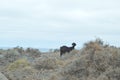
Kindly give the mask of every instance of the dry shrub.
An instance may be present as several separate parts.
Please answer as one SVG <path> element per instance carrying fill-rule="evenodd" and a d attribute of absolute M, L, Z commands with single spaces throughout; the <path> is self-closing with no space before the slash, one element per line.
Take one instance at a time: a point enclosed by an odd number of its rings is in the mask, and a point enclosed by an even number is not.
<path fill-rule="evenodd" d="M 87 60 L 83 59 L 86 57 L 81 57 L 79 58 L 65 67 L 64 70 L 64 75 L 70 75 L 72 77 L 76 77 L 76 80 L 78 78 L 79 79 L 80 78 L 82 80 L 82 78 L 84 78 L 88 76 L 88 72 L 87 69 L 88 65 L 87 64 Z"/>
<path fill-rule="evenodd" d="M 50 76 L 48 80 L 64 80 L 64 78 L 60 73 L 56 72 L 54 73 Z"/>
<path fill-rule="evenodd" d="M 25 78 L 22 80 L 45 80 L 44 75 L 43 76 L 41 72 L 34 72 L 33 74 L 29 75 Z"/>
<path fill-rule="evenodd" d="M 57 63 L 55 59 L 47 58 L 43 59 L 41 58 L 37 60 L 36 60 L 34 64 L 34 67 L 39 70 L 44 69 L 53 69 L 57 68 Z"/>
<path fill-rule="evenodd" d="M 4 73 L 6 77 L 10 80 L 25 80 L 23 79 L 30 75 L 34 73 L 34 69 L 30 66 L 22 67 L 23 66 L 20 67 L 16 69 L 17 68 L 14 69 L 15 68 L 11 68 L 13 69 L 15 70 L 6 70 L 6 72 Z"/>
<path fill-rule="evenodd" d="M 18 69 L 23 68 L 30 66 L 30 63 L 25 59 L 19 59 L 14 62 L 8 65 L 7 70 L 9 70 L 9 71 Z"/>
<path fill-rule="evenodd" d="M 105 75 L 101 75 L 95 80 L 109 80 L 111 79 L 107 79 L 109 78 Z M 113 78 L 112 80 L 114 80 Z"/>
<path fill-rule="evenodd" d="M 95 41 L 91 41 L 87 43 L 84 44 L 86 50 L 91 49 L 97 50 L 101 50 L 103 45 L 103 41 L 100 39 L 96 39 Z"/>
<path fill-rule="evenodd" d="M 69 75 L 65 75 L 63 79 L 64 80 L 78 80 L 80 79 L 74 76 Z"/>
<path fill-rule="evenodd" d="M 113 69 L 106 71 L 105 75 L 107 76 L 109 80 L 120 80 L 120 68 L 115 68 L 117 69 Z"/>
<path fill-rule="evenodd" d="M 14 71 L 8 71 L 5 73 L 6 77 L 10 80 L 23 80 L 28 76 L 34 73 L 35 72 L 31 69 L 33 68 L 25 68 L 27 69 L 24 68 L 22 69 L 18 69 Z M 31 79 L 30 78 L 30 80 L 31 80 Z"/>
<path fill-rule="evenodd" d="M 111 68 L 112 66 L 112 70 L 113 70 L 118 67 L 120 67 L 120 50 L 118 48 L 114 48 L 114 49 L 110 47 L 104 48 L 103 44 L 98 44 L 98 42 L 93 43 L 89 42 L 91 43 L 89 44 L 85 47 L 84 47 L 82 52 L 80 52 L 81 56 L 79 57 L 76 56 L 76 60 L 75 60 L 71 58 L 70 59 L 74 60 L 72 61 L 74 62 L 70 63 L 66 66 L 65 67 L 64 69 L 65 75 L 75 76 L 77 78 L 81 80 L 101 80 L 99 79 L 104 80 L 109 80 L 109 78 L 105 73 L 107 72 L 108 74 L 108 68 Z M 111 80 L 119 80 L 118 77 L 119 79 L 118 75 L 119 77 L 119 69 L 114 76 L 114 73 L 112 71 L 111 75 L 112 73 Z M 96 47 L 96 43 L 97 45 L 102 49 L 99 49 Z M 116 78 L 114 77 L 116 75 L 117 76 Z"/>
<path fill-rule="evenodd" d="M 21 76 L 25 75 L 25 78 L 18 78 L 21 80 L 120 80 L 120 48 L 113 47 L 104 45 L 102 41 L 98 39 L 97 40 L 86 43 L 84 47 L 80 50 L 74 50 L 69 53 L 67 53 L 61 57 L 59 56 L 59 52 L 51 52 L 47 54 L 41 54 L 41 57 L 37 58 L 35 58 L 33 62 L 34 62 L 34 67 L 32 66 L 31 65 L 29 66 L 24 67 L 24 69 L 18 70 L 21 68 L 17 67 L 19 69 L 13 69 L 14 71 L 14 73 L 11 71 L 11 67 L 10 69 L 11 73 L 8 73 L 13 75 L 10 75 L 14 77 L 14 75 L 18 77 L 18 76 L 14 74 L 19 74 Z M 10 78 L 13 80 L 18 80 L 16 79 Z M 33 73 L 31 70 L 33 69 L 34 70 Z M 28 74 L 28 73 L 32 73 L 33 74 Z M 30 66 L 32 67 L 30 68 L 29 68 Z M 29 48 L 28 51 L 29 53 Z M 27 70 L 25 70 L 26 69 L 27 67 Z M 19 66 L 21 66 L 20 64 Z M 29 72 L 30 70 L 31 72 Z"/>
<path fill-rule="evenodd" d="M 62 55 L 61 59 L 66 61 L 67 60 L 72 60 L 77 59 L 75 58 L 80 56 L 80 51 L 78 50 L 73 50 L 69 53 L 65 53 L 67 54 Z"/>

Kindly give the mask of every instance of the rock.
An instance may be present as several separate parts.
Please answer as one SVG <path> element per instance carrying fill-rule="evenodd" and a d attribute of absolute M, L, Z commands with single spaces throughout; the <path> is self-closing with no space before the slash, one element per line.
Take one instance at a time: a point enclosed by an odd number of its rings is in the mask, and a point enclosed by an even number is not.
<path fill-rule="evenodd" d="M 0 80 L 8 80 L 4 75 L 4 73 L 3 75 L 0 71 Z"/>

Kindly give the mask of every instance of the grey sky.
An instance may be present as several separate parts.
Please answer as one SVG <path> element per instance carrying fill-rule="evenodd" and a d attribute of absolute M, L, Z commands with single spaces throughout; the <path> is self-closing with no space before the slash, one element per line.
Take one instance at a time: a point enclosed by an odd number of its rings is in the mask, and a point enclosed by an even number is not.
<path fill-rule="evenodd" d="M 103 39 L 104 41 L 113 45 L 119 46 L 120 40 L 119 36 L 120 32 L 120 5 L 119 6 L 120 2 L 119 0 L 0 0 L 0 46 L 17 46 L 17 45 L 25 47 L 32 47 L 53 48 L 57 48 L 61 45 L 63 44 L 70 45 L 73 41 L 77 43 L 80 48 L 84 43 L 85 42 L 96 38 L 94 37 L 99 37 Z"/>

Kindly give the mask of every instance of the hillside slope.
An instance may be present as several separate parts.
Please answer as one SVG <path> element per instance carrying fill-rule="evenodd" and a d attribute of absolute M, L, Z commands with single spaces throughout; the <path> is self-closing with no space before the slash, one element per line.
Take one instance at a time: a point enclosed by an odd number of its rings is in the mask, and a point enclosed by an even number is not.
<path fill-rule="evenodd" d="M 91 41 L 85 44 L 84 45 L 82 49 L 78 50 L 74 50 L 69 53 L 67 53 L 61 57 L 60 58 L 59 52 L 53 52 L 46 54 L 40 54 L 40 56 L 33 59 L 27 58 L 31 56 L 22 57 L 25 55 L 23 55 L 14 61 L 4 66 L 3 70 L 1 70 L 9 79 L 10 80 L 120 80 L 120 49 L 113 46 L 105 45 L 101 40 L 97 39 L 95 41 Z"/>

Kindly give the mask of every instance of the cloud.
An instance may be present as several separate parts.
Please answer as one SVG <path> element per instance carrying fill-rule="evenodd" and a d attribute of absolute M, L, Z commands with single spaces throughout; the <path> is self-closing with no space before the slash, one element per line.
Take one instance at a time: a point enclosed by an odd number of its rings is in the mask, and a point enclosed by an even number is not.
<path fill-rule="evenodd" d="M 93 0 L 74 0 L 76 1 L 70 0 L 4 0 L 0 1 L 0 34 L 1 38 L 4 43 L 5 44 L 9 39 L 13 40 L 16 44 L 20 44 L 15 41 L 17 41 L 21 40 L 29 44 L 25 44 L 27 45 L 31 44 L 31 45 L 39 43 L 45 43 L 49 45 L 47 46 L 59 45 L 63 43 L 70 43 L 73 41 L 75 41 L 81 44 L 85 41 L 89 40 L 90 39 L 95 37 L 93 36 L 99 36 L 107 40 L 107 37 L 112 43 L 112 39 L 116 39 L 120 33 L 120 27 L 119 29 L 120 23 L 119 24 L 120 17 L 120 13 L 119 9 L 120 7 L 119 3 L 120 1 L 116 0 L 103 0 L 99 1 Z M 117 35 L 117 37 L 114 36 Z M 30 43 L 33 42 L 33 44 Z M 53 45 L 51 44 L 54 43 Z"/>

